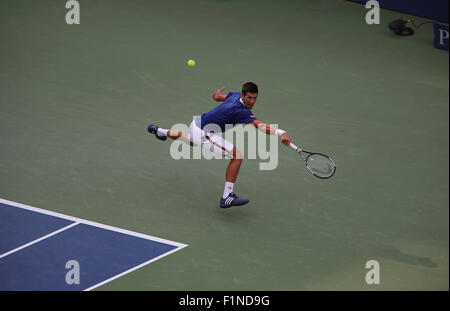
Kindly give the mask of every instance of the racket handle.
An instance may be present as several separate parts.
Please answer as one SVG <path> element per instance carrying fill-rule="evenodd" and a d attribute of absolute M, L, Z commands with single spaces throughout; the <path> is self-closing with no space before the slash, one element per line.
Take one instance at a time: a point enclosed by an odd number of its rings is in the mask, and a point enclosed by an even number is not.
<path fill-rule="evenodd" d="M 300 151 L 302 150 L 291 142 L 289 146 L 294 149 L 294 150 L 298 152 L 299 151 Z"/>

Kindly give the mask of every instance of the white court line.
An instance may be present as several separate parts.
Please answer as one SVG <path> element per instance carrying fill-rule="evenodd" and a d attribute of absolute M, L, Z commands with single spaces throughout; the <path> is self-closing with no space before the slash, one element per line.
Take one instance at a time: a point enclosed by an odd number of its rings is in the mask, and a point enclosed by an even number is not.
<path fill-rule="evenodd" d="M 29 246 L 48 238 L 61 232 L 66 230 L 79 224 L 80 223 L 76 222 L 62 228 L 51 233 L 41 237 L 23 245 L 12 250 L 7 252 L 0 255 L 0 259 L 18 251 Z"/>
<path fill-rule="evenodd" d="M 89 291 L 111 281 L 131 272 L 151 263 L 152 262 L 162 258 L 170 254 L 188 246 L 189 245 L 156 237 L 123 229 L 87 220 L 66 215 L 19 203 L 0 198 L 0 203 L 48 215 L 69 220 L 76 222 L 75 223 L 54 232 L 50 235 L 56 234 L 73 226 L 80 224 L 84 224 L 96 227 L 129 235 L 170 245 L 177 247 L 172 250 L 141 264 L 123 272 L 106 280 L 92 286 L 83 291 Z M 29 244 L 38 242 L 38 240 L 48 237 L 49 235 L 24 245 L 19 248 L 24 248 Z M 19 250 L 18 248 L 0 256 L 0 258 L 9 254 L 10 252 Z"/>
<path fill-rule="evenodd" d="M 86 289 L 83 290 L 85 291 L 89 291 L 98 287 L 102 285 L 120 277 L 131 272 L 149 264 L 157 260 L 170 254 L 179 250 L 180 249 L 174 249 L 170 251 L 152 259 L 139 265 L 132 268 L 123 272 L 104 281 L 94 285 Z"/>
<path fill-rule="evenodd" d="M 83 224 L 98 227 L 100 228 L 117 232 L 142 238 L 159 242 L 179 247 L 180 249 L 189 245 L 180 243 L 156 237 L 127 230 L 95 222 L 90 221 L 83 219 L 74 217 L 59 213 L 54 212 L 31 206 L 15 202 L 10 201 L 0 198 L 0 203 L 1 203 L 36 212 L 69 220 Z"/>

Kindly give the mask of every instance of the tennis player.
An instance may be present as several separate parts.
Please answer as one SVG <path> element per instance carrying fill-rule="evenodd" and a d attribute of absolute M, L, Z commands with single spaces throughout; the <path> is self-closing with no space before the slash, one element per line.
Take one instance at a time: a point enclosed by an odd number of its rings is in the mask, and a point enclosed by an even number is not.
<path fill-rule="evenodd" d="M 216 101 L 222 103 L 210 111 L 193 120 L 189 128 L 189 134 L 182 131 L 164 129 L 152 124 L 148 125 L 148 131 L 153 134 L 160 140 L 166 140 L 168 136 L 174 140 L 180 138 L 191 145 L 198 145 L 206 149 L 231 159 L 226 171 L 226 177 L 224 191 L 220 201 L 220 208 L 228 208 L 232 206 L 240 206 L 249 203 L 248 199 L 238 197 L 234 192 L 234 185 L 236 181 L 243 158 L 242 154 L 234 145 L 215 133 L 212 128 L 217 132 L 219 128 L 223 133 L 227 129 L 231 128 L 238 124 L 252 124 L 260 130 L 268 134 L 281 136 L 282 143 L 289 147 L 290 139 L 286 131 L 276 128 L 270 124 L 262 122 L 255 117 L 251 111 L 256 101 L 258 94 L 258 88 L 256 84 L 252 82 L 247 82 L 242 87 L 242 92 L 230 92 L 227 94 L 222 94 L 224 87 L 215 91 L 211 97 Z"/>

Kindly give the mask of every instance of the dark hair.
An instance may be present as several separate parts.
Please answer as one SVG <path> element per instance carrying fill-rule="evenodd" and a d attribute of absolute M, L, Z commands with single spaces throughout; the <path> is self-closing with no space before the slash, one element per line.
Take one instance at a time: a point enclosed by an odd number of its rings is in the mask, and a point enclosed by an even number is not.
<path fill-rule="evenodd" d="M 248 93 L 258 93 L 258 88 L 256 84 L 252 82 L 246 82 L 242 87 L 242 92 L 245 96 Z"/>

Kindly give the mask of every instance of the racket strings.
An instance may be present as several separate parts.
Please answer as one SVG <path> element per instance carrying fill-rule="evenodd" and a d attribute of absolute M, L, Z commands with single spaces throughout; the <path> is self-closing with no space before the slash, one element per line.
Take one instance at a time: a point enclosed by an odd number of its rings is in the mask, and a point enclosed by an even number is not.
<path fill-rule="evenodd" d="M 335 166 L 332 160 L 326 156 L 319 154 L 312 154 L 307 157 L 306 162 L 307 165 L 311 172 L 316 175 L 323 178 L 329 177 L 334 174 Z"/>

